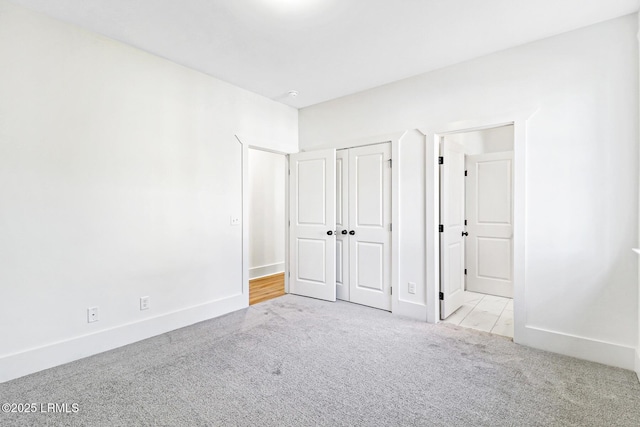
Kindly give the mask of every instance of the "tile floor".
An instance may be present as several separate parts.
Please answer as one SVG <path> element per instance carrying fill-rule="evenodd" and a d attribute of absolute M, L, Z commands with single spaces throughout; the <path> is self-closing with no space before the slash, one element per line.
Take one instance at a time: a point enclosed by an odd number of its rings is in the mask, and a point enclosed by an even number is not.
<path fill-rule="evenodd" d="M 513 338 L 513 299 L 465 291 L 465 303 L 455 312 L 442 322 L 455 324 L 460 326 L 479 330 L 508 337 Z"/>

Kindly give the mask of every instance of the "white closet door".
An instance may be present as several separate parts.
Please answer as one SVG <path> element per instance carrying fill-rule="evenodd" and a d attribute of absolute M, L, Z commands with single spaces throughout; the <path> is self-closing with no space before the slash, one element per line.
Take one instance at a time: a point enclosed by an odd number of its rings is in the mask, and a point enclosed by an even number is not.
<path fill-rule="evenodd" d="M 440 295 L 441 311 L 441 319 L 445 319 L 464 304 L 465 278 L 464 274 L 465 252 L 465 242 L 463 233 L 465 232 L 465 178 L 464 174 L 465 162 L 465 153 L 462 145 L 449 141 L 444 141 L 441 146 L 441 154 L 443 161 L 441 168 L 441 189 L 440 198 L 442 231 L 441 232 L 441 291 Z"/>
<path fill-rule="evenodd" d="M 348 150 L 345 149 L 336 151 L 336 229 L 337 233 L 336 238 L 336 287 L 337 299 L 349 301 L 349 259 L 348 210 L 349 206 L 348 195 Z"/>
<path fill-rule="evenodd" d="M 389 143 L 349 149 L 349 179 L 348 183 L 349 195 L 349 237 L 350 301 L 361 304 L 386 310 L 391 310 L 391 276 L 390 272 L 391 260 L 390 252 L 391 234 L 390 228 L 391 216 L 391 166 L 389 160 L 391 156 L 391 147 Z"/>
<path fill-rule="evenodd" d="M 290 293 L 332 301 L 336 301 L 335 234 L 335 219 L 336 183 L 335 178 L 336 154 L 334 149 L 294 154 L 290 155 L 290 222 Z"/>
<path fill-rule="evenodd" d="M 466 197 L 467 203 L 468 236 L 467 241 L 467 290 L 494 295 L 513 298 L 513 205 L 512 198 L 513 166 L 513 152 L 503 152 L 468 156 L 466 162 L 468 172 Z"/>

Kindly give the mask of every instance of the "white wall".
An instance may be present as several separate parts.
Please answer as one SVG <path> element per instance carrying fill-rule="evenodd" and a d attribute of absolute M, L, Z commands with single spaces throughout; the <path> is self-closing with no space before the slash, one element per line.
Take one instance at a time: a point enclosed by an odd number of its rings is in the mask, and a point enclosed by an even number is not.
<path fill-rule="evenodd" d="M 363 139 L 410 129 L 509 115 L 524 110 L 538 111 L 527 123 L 526 134 L 525 288 L 524 315 L 528 336 L 521 337 L 524 343 L 547 349 L 629 368 L 633 368 L 633 355 L 638 339 L 638 261 L 630 249 L 638 240 L 638 65 L 637 16 L 632 15 L 603 23 L 303 109 L 299 119 L 301 149 L 310 150 L 332 143 L 345 147 L 345 141 Z M 425 243 L 423 238 L 415 257 L 401 257 L 399 266 L 393 266 L 401 271 L 420 271 Z M 414 229 L 418 235 L 423 219 L 403 217 L 398 236 L 402 248 Z M 400 158 L 394 159 L 394 166 L 415 168 L 417 148 L 413 146 L 400 149 Z M 423 205 L 424 199 L 401 202 L 400 211 Z M 422 169 L 415 172 L 414 182 L 422 180 Z M 429 164 L 426 173 L 431 177 L 436 164 Z M 415 304 L 427 304 L 416 296 Z M 420 276 L 415 282 L 425 285 Z"/>
<path fill-rule="evenodd" d="M 259 150 L 249 149 L 249 156 L 249 250 L 249 269 L 250 278 L 254 278 L 282 272 L 285 266 L 285 183 L 286 160 L 284 155 Z"/>
<path fill-rule="evenodd" d="M 259 96 L 149 54 L 15 6 L 0 0 L 0 326 L 0 381 L 82 357 L 246 306 L 249 298 L 242 285 L 242 226 L 230 226 L 230 216 L 242 215 L 242 147 L 233 135 L 242 134 L 270 149 L 297 152 L 297 111 Z M 100 306 L 100 321 L 88 324 L 86 311 L 89 306 Z M 139 297 L 150 296 L 151 309 L 139 311 Z"/>
<path fill-rule="evenodd" d="M 509 125 L 475 131 L 456 133 L 445 136 L 445 139 L 451 141 L 461 144 L 465 149 L 465 154 L 470 155 L 483 154 L 508 151 L 513 151 L 514 147 L 514 130 L 513 125 Z"/>

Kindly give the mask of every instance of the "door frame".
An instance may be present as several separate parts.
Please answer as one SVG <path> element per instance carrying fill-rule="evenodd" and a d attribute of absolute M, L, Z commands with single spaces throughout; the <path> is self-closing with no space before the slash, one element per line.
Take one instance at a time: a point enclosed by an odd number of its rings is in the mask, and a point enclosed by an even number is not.
<path fill-rule="evenodd" d="M 508 125 L 514 125 L 514 147 L 513 204 L 514 220 L 513 239 L 514 335 L 514 342 L 519 343 L 526 339 L 526 307 L 525 278 L 526 256 L 525 252 L 526 228 L 526 180 L 526 154 L 527 124 L 539 109 L 490 116 L 492 117 L 444 123 L 420 129 L 426 136 L 426 198 L 427 202 L 426 223 L 426 245 L 427 257 L 426 261 L 427 281 L 427 320 L 430 324 L 439 322 L 440 312 L 439 296 L 440 282 L 440 238 L 438 228 L 440 221 L 440 169 L 438 163 L 440 141 L 444 135 L 482 130 Z"/>
<path fill-rule="evenodd" d="M 238 135 L 234 136 L 241 145 L 242 171 L 242 191 L 241 202 L 242 220 L 241 224 L 242 236 L 242 293 L 246 300 L 246 307 L 249 306 L 249 220 L 249 149 L 258 150 L 285 156 L 285 190 L 285 252 L 285 258 L 284 262 L 285 266 L 285 293 L 289 293 L 289 185 L 289 153 L 277 150 L 266 148 L 264 146 L 249 144 L 243 141 L 244 137 L 242 138 Z"/>

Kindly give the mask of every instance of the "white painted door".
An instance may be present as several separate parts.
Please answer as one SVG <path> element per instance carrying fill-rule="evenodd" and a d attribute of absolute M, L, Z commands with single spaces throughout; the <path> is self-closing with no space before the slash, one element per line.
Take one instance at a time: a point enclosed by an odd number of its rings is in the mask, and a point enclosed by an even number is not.
<path fill-rule="evenodd" d="M 391 157 L 391 148 L 390 143 L 367 146 L 348 149 L 349 164 L 348 191 L 349 207 L 348 211 L 349 239 L 350 301 L 356 303 L 391 311 L 391 256 L 390 252 L 391 240 L 391 165 L 389 161 Z"/>
<path fill-rule="evenodd" d="M 290 293 L 332 301 L 336 301 L 335 236 L 335 195 L 336 183 L 335 179 L 336 153 L 334 149 L 294 154 L 290 156 Z"/>
<path fill-rule="evenodd" d="M 488 294 L 513 298 L 513 209 L 512 194 L 513 172 L 513 151 L 503 152 L 467 156 L 466 165 L 468 171 L 466 197 L 468 227 L 467 250 L 467 290 Z"/>
<path fill-rule="evenodd" d="M 465 227 L 464 223 L 465 217 L 465 153 L 462 145 L 449 141 L 443 141 L 441 145 L 441 154 L 443 161 L 440 172 L 441 184 L 440 200 L 441 214 L 441 226 L 440 239 L 441 243 L 440 254 L 441 282 L 440 303 L 441 319 L 445 319 L 459 308 L 464 303 L 465 278 L 464 274 L 465 254 Z"/>
<path fill-rule="evenodd" d="M 336 151 L 336 229 L 337 233 L 336 238 L 336 297 L 339 299 L 349 301 L 349 237 L 348 233 L 349 229 L 348 222 L 349 218 L 348 211 L 349 207 L 348 192 L 348 150 L 345 149 Z"/>

